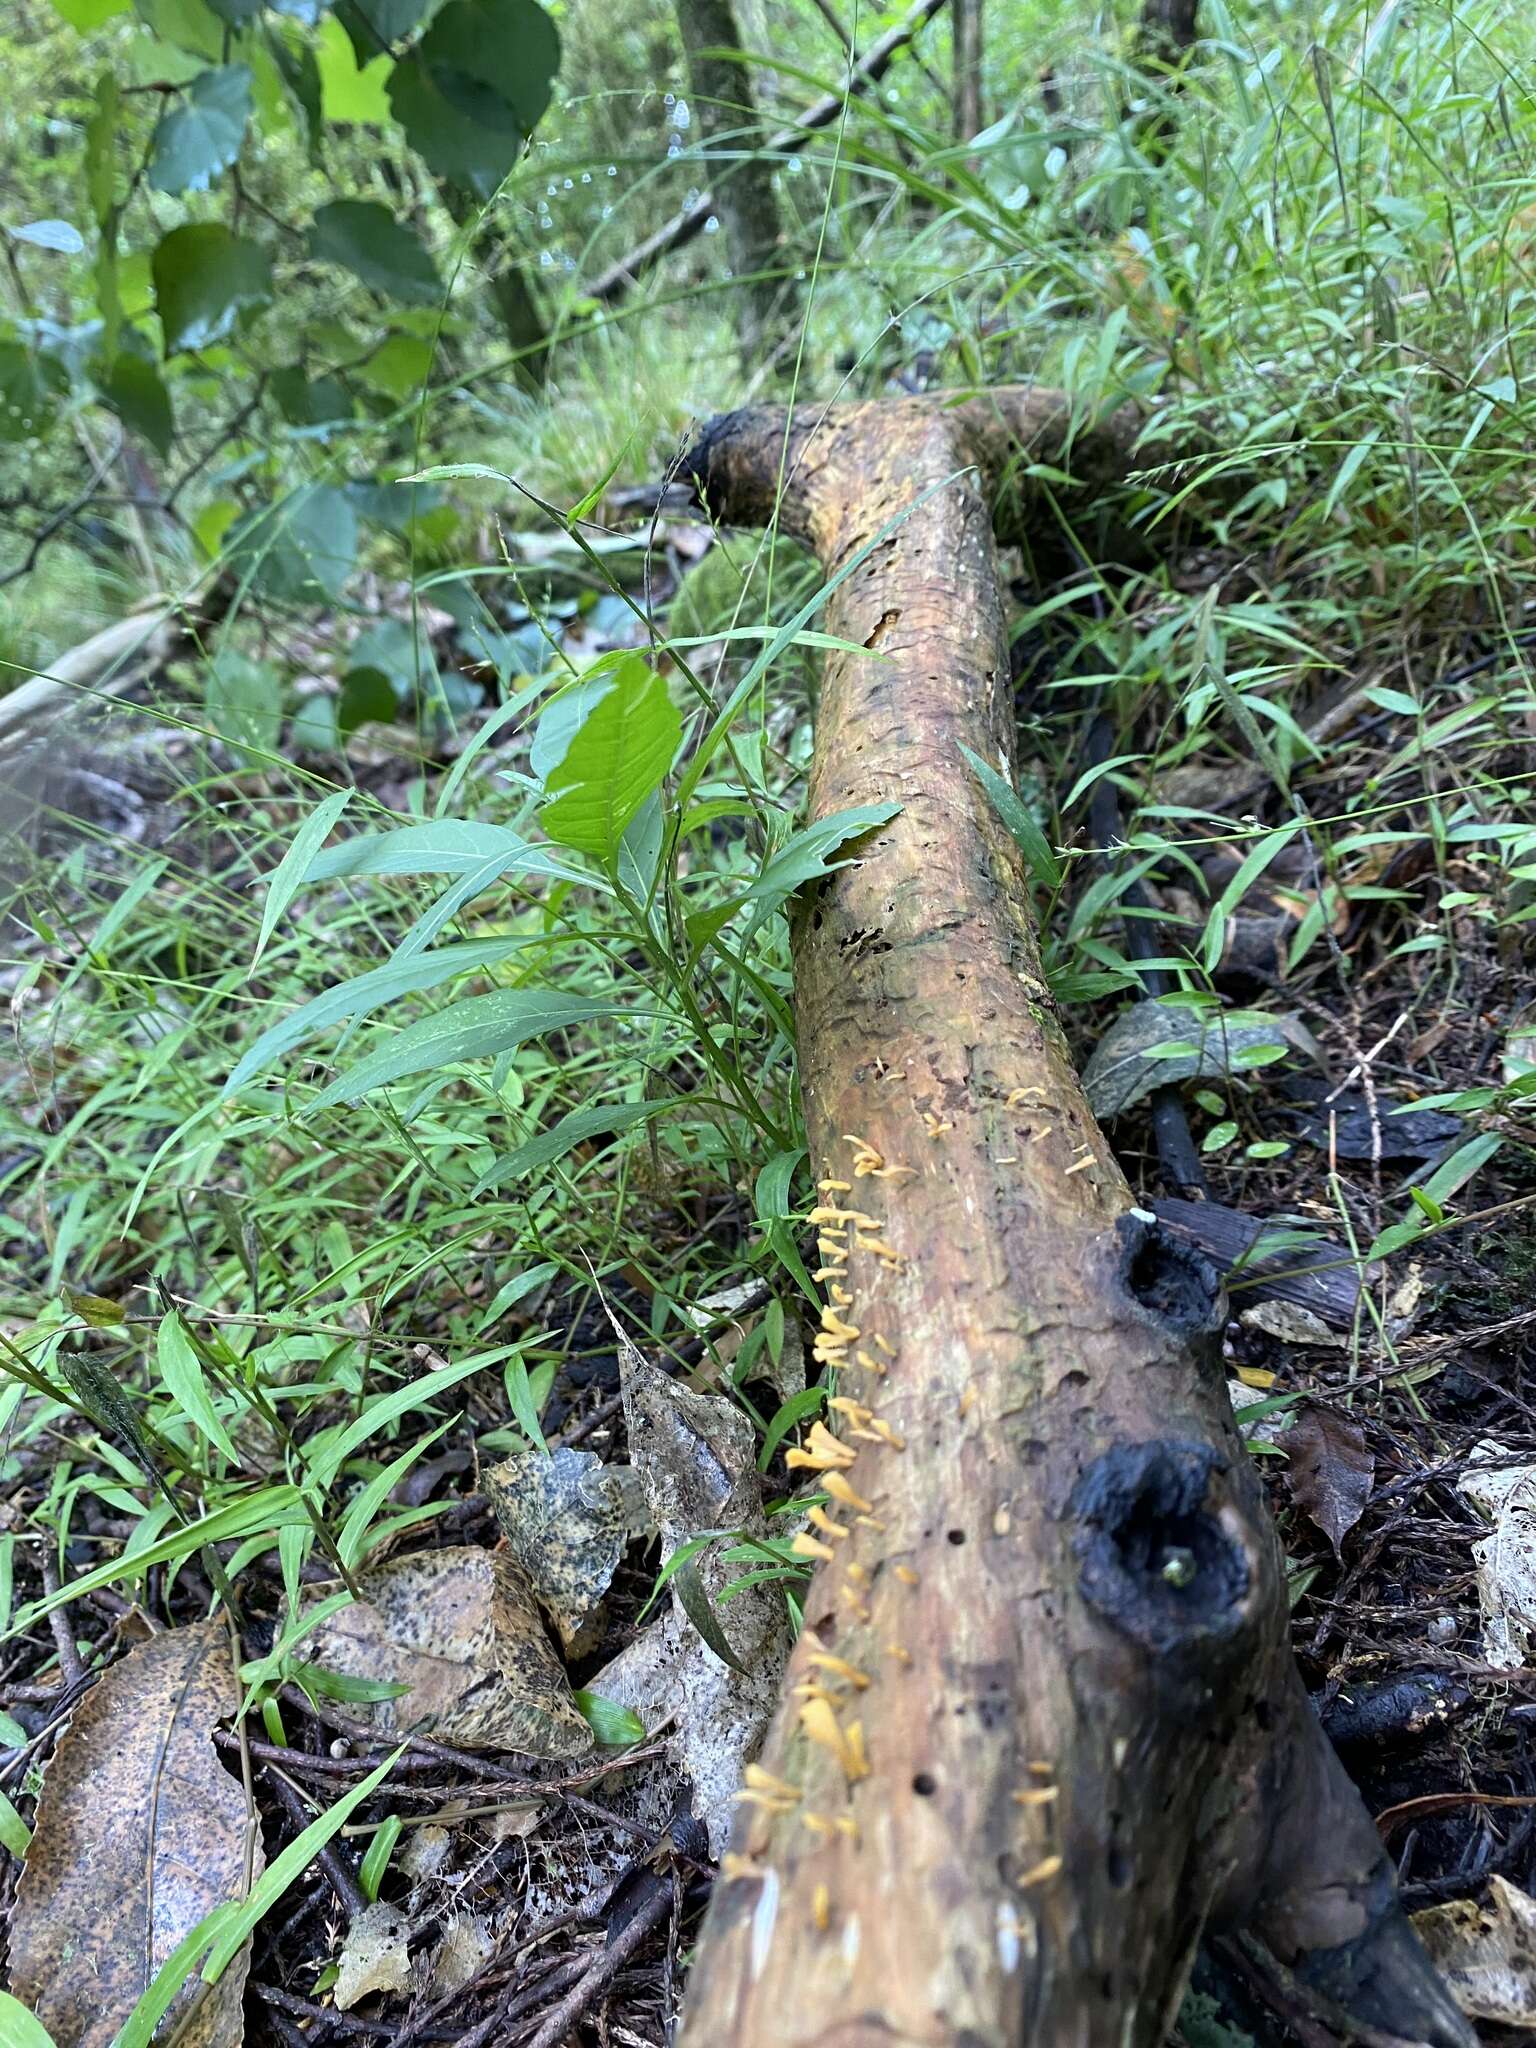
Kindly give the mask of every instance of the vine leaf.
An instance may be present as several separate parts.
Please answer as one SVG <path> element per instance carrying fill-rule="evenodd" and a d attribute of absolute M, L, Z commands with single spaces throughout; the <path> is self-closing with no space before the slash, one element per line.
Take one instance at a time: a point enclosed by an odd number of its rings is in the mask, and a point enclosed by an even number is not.
<path fill-rule="evenodd" d="M 214 1909 L 247 1894 L 247 1811 L 239 1781 L 222 1767 L 210 1738 L 215 1722 L 236 1712 L 237 1694 L 227 1626 L 219 1619 L 154 1636 L 112 1667 L 80 1701 L 49 1767 L 10 1926 L 10 1986 L 58 2042 L 77 2048 L 107 2048 L 158 1971 L 186 1936 Z M 248 1950 L 243 1950 L 211 1991 L 193 1979 L 172 2002 L 170 2021 L 185 2020 L 178 2048 L 239 2048 Z M 251 1876 L 261 1867 L 258 1838 Z"/>

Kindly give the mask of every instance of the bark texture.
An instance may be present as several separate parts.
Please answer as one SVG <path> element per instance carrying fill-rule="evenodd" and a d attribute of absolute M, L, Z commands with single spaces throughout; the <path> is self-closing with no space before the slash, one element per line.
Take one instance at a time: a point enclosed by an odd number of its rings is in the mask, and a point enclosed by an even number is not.
<path fill-rule="evenodd" d="M 746 355 L 753 356 L 776 322 L 788 319 L 796 296 L 793 281 L 784 275 L 783 239 L 772 158 L 762 152 L 751 74 L 744 60 L 732 0 L 674 0 L 688 68 L 692 112 L 705 140 L 739 156 L 717 181 L 716 200 L 732 268 L 739 283 L 738 328 Z"/>
<path fill-rule="evenodd" d="M 1202 1928 L 1243 1925 L 1360 2022 L 1411 2041 L 1464 2048 L 1473 2040 L 1406 1927 L 1377 1835 L 1311 1716 L 1288 1650 L 1283 1559 L 1225 1398 L 1218 1348 L 1225 1311 L 1214 1272 L 1141 1213 L 1083 1100 L 1043 981 L 1021 860 L 960 750 L 1010 769 L 1013 715 L 992 512 L 1003 473 L 1031 456 L 1092 483 L 1125 468 L 1135 424 L 1119 417 L 1075 438 L 1058 395 L 1008 389 L 967 401 L 925 400 L 731 416 L 708 429 L 692 460 L 700 495 L 727 524 L 760 524 L 774 508 L 833 574 L 900 517 L 828 602 L 826 630 L 869 652 L 828 657 L 817 729 L 811 815 L 884 799 L 902 806 L 802 912 L 795 938 L 795 1002 L 829 1306 L 818 1355 L 839 1365 L 840 1407 L 801 1455 L 828 1487 L 819 1564 L 782 1702 L 745 1799 L 692 1977 L 683 2048 L 890 2048 L 897 2043 L 1151 2048 L 1165 2037 Z"/>

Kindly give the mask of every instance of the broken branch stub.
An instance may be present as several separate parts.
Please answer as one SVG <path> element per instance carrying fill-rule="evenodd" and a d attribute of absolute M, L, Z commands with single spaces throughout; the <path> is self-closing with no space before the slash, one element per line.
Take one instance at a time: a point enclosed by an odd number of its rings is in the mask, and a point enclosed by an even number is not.
<path fill-rule="evenodd" d="M 1228 1409 L 1218 1356 L 1225 1309 L 1214 1272 L 1140 1212 L 1084 1101 L 1042 978 L 1022 860 L 962 752 L 1011 764 L 1011 688 L 990 502 L 1005 472 L 1038 460 L 1092 484 L 1125 473 L 1134 427 L 1121 417 L 1077 434 L 1059 394 L 1008 389 L 973 398 L 735 414 L 708 428 L 691 459 L 700 498 L 726 524 L 779 523 L 812 545 L 829 577 L 900 519 L 828 600 L 826 630 L 867 653 L 831 653 L 821 692 L 810 815 L 883 800 L 902 807 L 801 909 L 795 933 L 795 1005 L 827 1307 L 817 1357 L 839 1368 L 834 1421 L 793 1456 L 828 1492 L 801 1549 L 820 1560 L 781 1704 L 744 1797 L 691 1982 L 684 2048 L 797 2048 L 797 2044 L 1155 2044 L 1165 2036 L 1202 1928 L 1244 1925 L 1369 2026 L 1444 2048 L 1472 2039 L 1405 1924 L 1377 1834 L 1309 1713 L 1287 1646 L 1283 1558 Z"/>

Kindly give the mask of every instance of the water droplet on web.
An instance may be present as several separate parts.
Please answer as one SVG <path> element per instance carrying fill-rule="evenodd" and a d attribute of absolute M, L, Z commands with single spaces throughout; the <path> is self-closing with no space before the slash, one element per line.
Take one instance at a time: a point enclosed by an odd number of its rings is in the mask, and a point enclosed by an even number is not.
<path fill-rule="evenodd" d="M 617 166 L 613 164 L 609 164 L 606 169 L 606 175 L 611 178 L 616 177 L 617 173 Z"/>
<path fill-rule="evenodd" d="M 712 215 L 705 221 L 704 231 L 707 235 L 717 232 L 719 226 L 719 222 L 716 216 Z"/>

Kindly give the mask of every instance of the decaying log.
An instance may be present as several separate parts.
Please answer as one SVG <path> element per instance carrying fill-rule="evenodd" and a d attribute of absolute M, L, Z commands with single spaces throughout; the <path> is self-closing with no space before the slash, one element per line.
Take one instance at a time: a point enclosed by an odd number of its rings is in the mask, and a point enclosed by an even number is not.
<path fill-rule="evenodd" d="M 1140 1212 L 1082 1098 L 1041 974 L 1021 860 L 960 751 L 1011 762 L 1011 696 L 991 507 L 998 480 L 1022 455 L 1093 481 L 1124 471 L 1132 427 L 1119 418 L 1073 439 L 1058 395 L 1011 389 L 960 402 L 935 398 L 727 417 L 707 429 L 691 460 L 700 497 L 727 524 L 778 518 L 834 574 L 903 514 L 827 602 L 826 629 L 869 654 L 831 654 L 821 691 L 810 814 L 886 800 L 902 807 L 801 912 L 795 936 L 795 1003 L 829 1307 L 818 1355 L 840 1365 L 837 1412 L 798 1455 L 827 1485 L 818 1566 L 780 1709 L 750 1781 L 689 1988 L 684 2048 L 891 2048 L 891 2043 L 1152 2045 L 1163 2040 L 1202 1929 L 1244 1928 L 1369 2029 L 1446 2048 L 1474 2040 L 1407 1929 L 1377 1835 L 1313 1718 L 1287 1648 L 1283 1559 L 1225 1399 L 1218 1349 L 1224 1311 L 1215 1273 Z"/>

